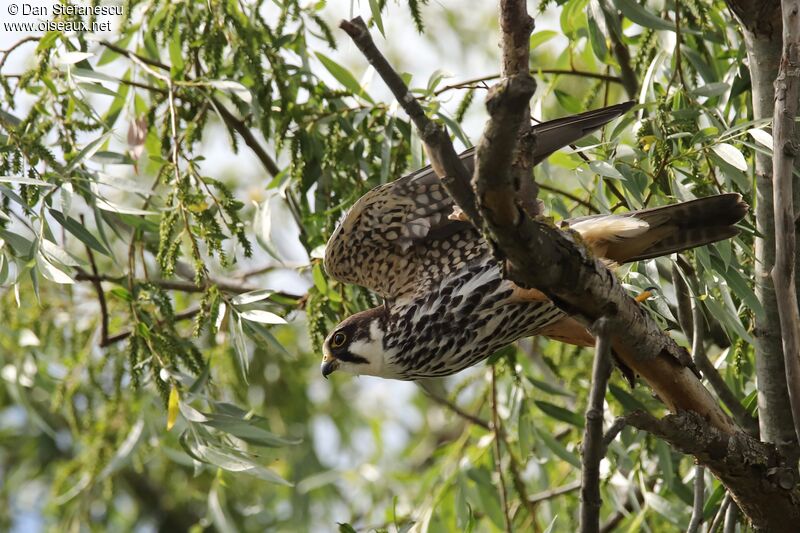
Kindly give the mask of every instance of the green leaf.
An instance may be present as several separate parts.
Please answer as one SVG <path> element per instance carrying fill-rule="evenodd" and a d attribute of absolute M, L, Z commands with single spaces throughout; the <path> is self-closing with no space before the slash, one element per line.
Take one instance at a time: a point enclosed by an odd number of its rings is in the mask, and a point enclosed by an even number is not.
<path fill-rule="evenodd" d="M 372 16 L 372 19 L 382 36 L 385 38 L 385 35 L 382 17 L 380 4 L 379 0 L 369 0 L 369 3 Z"/>
<path fill-rule="evenodd" d="M 720 158 L 735 168 L 742 171 L 747 171 L 748 167 L 747 161 L 741 151 L 732 145 L 727 143 L 722 143 L 711 147 L 711 148 Z"/>
<path fill-rule="evenodd" d="M 235 313 L 231 313 L 229 319 L 229 329 L 240 375 L 244 382 L 247 383 L 249 367 L 249 360 L 244 333 L 242 327 L 242 321 Z"/>
<path fill-rule="evenodd" d="M 584 428 L 585 422 L 583 416 L 577 413 L 551 403 L 537 400 L 534 403 L 546 414 L 551 417 L 561 421 L 580 428 Z"/>
<path fill-rule="evenodd" d="M 530 42 L 530 46 L 531 50 L 533 50 L 554 38 L 559 35 L 556 31 L 550 30 L 541 30 L 543 31 L 536 32 L 531 35 Z"/>
<path fill-rule="evenodd" d="M 675 31 L 675 25 L 657 16 L 638 4 L 633 0 L 613 0 L 614 4 L 623 14 L 627 18 L 633 22 L 647 28 L 658 30 L 662 30 Z"/>
<path fill-rule="evenodd" d="M 76 237 L 87 246 L 91 249 L 110 257 L 112 255 L 107 248 L 78 221 L 71 217 L 67 217 L 62 213 L 55 209 L 49 209 L 49 214 L 67 231 Z"/>
<path fill-rule="evenodd" d="M 239 313 L 243 319 L 264 324 L 287 324 L 286 320 L 276 314 L 262 310 L 247 310 Z"/>
<path fill-rule="evenodd" d="M 36 179 L 18 176 L 0 176 L 0 183 L 14 183 L 18 184 L 40 186 L 49 187 L 53 187 L 56 185 L 48 182 Z"/>
<path fill-rule="evenodd" d="M 266 289 L 261 289 L 237 295 L 230 302 L 236 306 L 241 306 L 253 303 L 267 299 L 274 294 L 274 291 Z"/>
<path fill-rule="evenodd" d="M 314 52 L 323 65 L 334 78 L 353 94 L 361 97 L 371 103 L 375 103 L 372 99 L 364 90 L 351 72 L 323 54 L 319 52 Z"/>
<path fill-rule="evenodd" d="M 626 411 L 642 410 L 646 411 L 648 407 L 627 391 L 612 383 L 609 383 L 609 390 L 616 400 L 624 407 Z"/>
<path fill-rule="evenodd" d="M 98 83 L 78 82 L 77 86 L 89 92 L 106 96 L 114 97 L 118 96 L 116 92 L 109 89 Z"/>
<path fill-rule="evenodd" d="M 581 462 L 577 455 L 566 449 L 550 432 L 536 428 L 534 430 L 538 436 L 551 451 L 558 457 L 575 467 L 579 469 L 582 467 Z"/>

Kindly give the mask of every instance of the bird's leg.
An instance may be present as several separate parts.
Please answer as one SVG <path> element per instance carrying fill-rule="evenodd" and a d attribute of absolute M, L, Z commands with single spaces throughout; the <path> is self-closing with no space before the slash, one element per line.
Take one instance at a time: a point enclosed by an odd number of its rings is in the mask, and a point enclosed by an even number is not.
<path fill-rule="evenodd" d="M 648 287 L 634 298 L 637 303 L 641 303 L 645 301 L 651 297 L 657 289 L 656 287 Z"/>

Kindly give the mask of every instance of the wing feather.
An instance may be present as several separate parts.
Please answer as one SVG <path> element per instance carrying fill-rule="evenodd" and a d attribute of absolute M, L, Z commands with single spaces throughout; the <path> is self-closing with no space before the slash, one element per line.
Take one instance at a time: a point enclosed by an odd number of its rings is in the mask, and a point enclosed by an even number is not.
<path fill-rule="evenodd" d="M 324 263 L 326 271 L 334 279 L 363 286 L 388 299 L 426 292 L 446 276 L 483 260 L 489 253 L 488 247 L 477 230 L 468 222 L 451 217 L 455 204 L 429 165 L 418 171 L 370 191 L 357 201 L 331 236 L 326 247 Z M 533 129 L 537 136 L 534 158 L 536 164 L 558 149 L 572 143 L 627 111 L 634 104 L 630 102 L 536 125 Z M 474 167 L 474 148 L 461 153 L 461 159 L 471 173 Z"/>

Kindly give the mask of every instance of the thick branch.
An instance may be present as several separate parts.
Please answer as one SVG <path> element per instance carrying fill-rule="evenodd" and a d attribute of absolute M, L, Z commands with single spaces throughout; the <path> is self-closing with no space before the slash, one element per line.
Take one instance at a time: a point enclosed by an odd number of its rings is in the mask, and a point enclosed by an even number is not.
<path fill-rule="evenodd" d="M 778 76 L 775 82 L 775 103 L 773 125 L 773 162 L 774 178 L 773 197 L 775 224 L 775 265 L 772 272 L 780 320 L 786 379 L 796 435 L 800 442 L 800 314 L 795 284 L 795 223 L 793 201 L 793 164 L 799 147 L 795 145 L 793 139 L 800 87 L 800 0 L 782 0 L 784 46 Z"/>
<path fill-rule="evenodd" d="M 606 318 L 601 318 L 592 329 L 596 339 L 596 344 L 589 401 L 585 415 L 586 422 L 582 448 L 582 469 L 581 514 L 580 524 L 582 533 L 599 533 L 600 525 L 599 520 L 602 501 L 600 493 L 600 464 L 605 452 L 603 433 L 603 419 L 605 395 L 612 368 L 610 348 L 610 337 Z"/>
<path fill-rule="evenodd" d="M 705 466 L 724 483 L 739 506 L 758 529 L 778 533 L 795 531 L 800 517 L 800 490 L 797 485 L 793 466 L 784 463 L 783 458 L 774 445 L 760 442 L 742 432 L 729 434 L 709 425 L 701 416 L 688 411 L 668 416 L 660 420 L 638 410 L 626 417 L 629 424 L 663 439 L 682 452 L 694 455 L 699 463 Z"/>

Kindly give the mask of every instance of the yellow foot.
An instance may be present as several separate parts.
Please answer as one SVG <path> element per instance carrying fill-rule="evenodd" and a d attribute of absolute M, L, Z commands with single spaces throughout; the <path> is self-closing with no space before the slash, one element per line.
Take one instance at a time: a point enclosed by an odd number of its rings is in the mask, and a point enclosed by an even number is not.
<path fill-rule="evenodd" d="M 635 301 L 639 303 L 643 302 L 650 298 L 654 293 L 657 289 L 657 287 L 649 287 L 635 297 Z"/>

